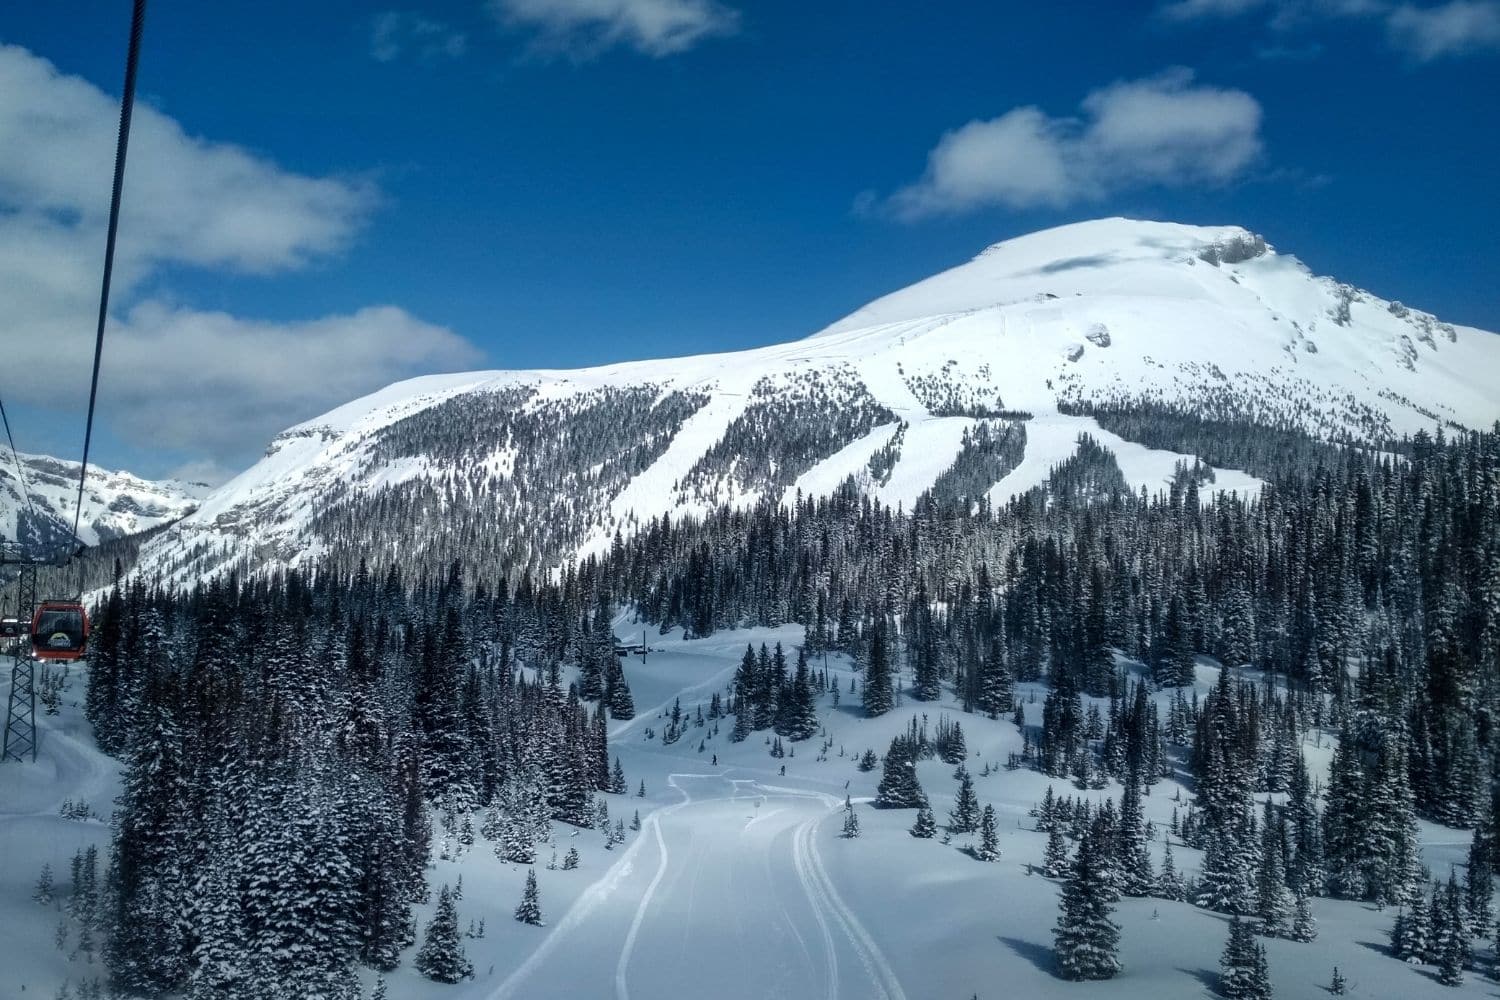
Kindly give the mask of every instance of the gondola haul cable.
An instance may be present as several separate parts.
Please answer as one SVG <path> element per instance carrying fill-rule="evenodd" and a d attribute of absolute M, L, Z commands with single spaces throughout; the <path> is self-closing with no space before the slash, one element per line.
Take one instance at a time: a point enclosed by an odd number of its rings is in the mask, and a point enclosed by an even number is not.
<path fill-rule="evenodd" d="M 100 300 L 83 450 L 73 529 L 73 543 L 81 548 L 82 543 L 78 536 L 91 443 L 104 339 L 130 129 L 136 85 L 140 48 L 145 16 L 146 0 L 134 0 L 118 133 Z M 80 563 L 80 595 L 83 587 L 82 567 Z"/>

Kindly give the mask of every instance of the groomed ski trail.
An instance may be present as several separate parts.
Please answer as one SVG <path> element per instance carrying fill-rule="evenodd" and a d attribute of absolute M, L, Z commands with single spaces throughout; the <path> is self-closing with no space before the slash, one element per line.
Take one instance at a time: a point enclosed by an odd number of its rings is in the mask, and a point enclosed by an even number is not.
<path fill-rule="evenodd" d="M 710 945 L 722 936 L 726 914 L 692 919 L 704 865 L 717 865 L 728 876 L 722 852 L 726 843 L 748 843 L 751 849 L 738 858 L 765 866 L 758 877 L 766 879 L 766 905 L 776 917 L 766 934 L 785 934 L 782 955 L 796 955 L 796 975 L 809 977 L 795 994 L 830 1000 L 908 1000 L 885 954 L 835 888 L 819 855 L 815 836 L 842 801 L 821 792 L 766 785 L 717 773 L 672 773 L 666 782 L 682 799 L 653 813 L 642 823 L 642 833 L 619 860 L 584 892 L 537 948 L 488 995 L 488 1000 L 527 1000 L 554 995 L 556 984 L 568 973 L 596 967 L 613 950 L 613 976 L 592 989 L 580 981 L 578 995 L 613 994 L 614 1000 L 654 993 L 660 984 L 639 982 L 640 976 L 660 977 L 661 961 L 648 962 L 648 954 L 660 951 L 662 933 L 682 927 L 681 948 L 695 935 Z M 658 860 L 638 899 L 619 896 L 645 876 L 636 865 L 653 844 Z M 719 782 L 724 794 L 693 794 L 686 786 L 696 782 Z M 768 995 L 787 996 L 787 983 L 767 983 Z M 726 806 L 755 800 L 754 815 Z M 764 947 L 772 950 L 776 938 L 767 936 Z M 589 957 L 594 948 L 605 954 Z"/>

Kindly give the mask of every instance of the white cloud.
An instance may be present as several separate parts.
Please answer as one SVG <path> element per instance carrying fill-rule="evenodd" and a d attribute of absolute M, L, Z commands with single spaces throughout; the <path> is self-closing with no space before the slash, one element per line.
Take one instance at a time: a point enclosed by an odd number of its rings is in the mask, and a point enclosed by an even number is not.
<path fill-rule="evenodd" d="M 357 180 L 299 175 L 236 146 L 188 135 L 177 122 L 149 106 L 136 104 L 100 390 L 100 418 L 125 443 L 178 449 L 222 461 L 238 461 L 281 428 L 394 379 L 425 370 L 471 364 L 478 354 L 458 336 L 387 306 L 303 323 L 260 323 L 174 304 L 164 286 L 174 266 L 259 274 L 294 270 L 344 250 L 379 200 L 370 184 Z M 21 403 L 82 416 L 90 371 L 118 109 L 115 101 L 84 80 L 60 74 L 50 63 L 16 46 L 0 46 L 0 148 L 25 155 L 0 155 L 0 344 L 7 358 L 6 395 Z"/>
<path fill-rule="evenodd" d="M 1420 61 L 1429 61 L 1448 56 L 1461 56 L 1489 50 L 1500 50 L 1500 4 L 1489 0 L 1454 0 L 1441 6 L 1421 8 L 1406 4 L 1392 11 L 1387 21 L 1388 38 L 1392 45 Z"/>
<path fill-rule="evenodd" d="M 395 306 L 368 307 L 351 314 L 293 323 L 269 323 L 147 302 L 133 309 L 110 333 L 101 380 L 116 418 L 115 430 L 130 440 L 150 440 L 162 447 L 183 450 L 204 449 L 214 456 L 229 454 L 251 441 L 258 446 L 289 425 L 415 372 L 469 368 L 480 360 L 479 353 L 464 340 L 446 329 L 422 322 Z"/>
<path fill-rule="evenodd" d="M 956 213 L 993 204 L 1015 207 L 1064 204 L 1081 196 L 1086 185 L 1069 150 L 1068 124 L 1051 119 L 1035 107 L 1016 108 L 995 119 L 973 121 L 944 135 L 929 154 L 926 173 L 919 182 L 897 191 L 889 203 L 900 217 L 912 219 L 933 215 Z"/>
<path fill-rule="evenodd" d="M 995 206 L 1014 208 L 1061 205 L 1097 198 L 1113 190 L 1152 185 L 1222 184 L 1236 177 L 1260 155 L 1261 106 L 1248 93 L 1195 84 L 1190 70 L 1176 69 L 1156 77 L 1116 83 L 1089 94 L 1082 103 L 1082 118 L 1053 118 L 1034 107 L 1017 108 L 993 119 L 973 121 L 943 136 L 929 154 L 926 171 L 918 181 L 892 194 L 886 206 L 899 218 L 910 220 Z"/>
<path fill-rule="evenodd" d="M 445 24 L 414 13 L 390 10 L 376 14 L 371 23 L 370 55 L 379 62 L 391 62 L 408 53 L 415 53 L 417 57 L 425 61 L 441 58 L 455 59 L 463 56 L 467 49 L 467 36 Z"/>
<path fill-rule="evenodd" d="M 359 180 L 309 177 L 288 172 L 241 148 L 187 135 L 178 123 L 147 105 L 137 104 L 133 123 L 118 252 L 126 272 L 162 261 L 256 272 L 269 272 L 298 267 L 312 259 L 341 250 L 362 224 L 375 203 L 373 188 Z M 0 149 L 25 150 L 27 155 L 0 156 L 0 202 L 22 222 L 72 233 L 101 231 L 106 221 L 118 115 L 118 102 L 82 79 L 61 74 L 51 63 L 15 46 L 0 46 Z"/>
<path fill-rule="evenodd" d="M 504 24 L 539 31 L 538 45 L 544 50 L 567 52 L 577 57 L 589 57 L 620 44 L 650 56 L 661 57 L 686 51 L 707 38 L 731 34 L 738 29 L 739 13 L 712 0 L 488 0 L 490 10 Z"/>
<path fill-rule="evenodd" d="M 1336 20 L 1361 20 L 1383 24 L 1389 45 L 1420 62 L 1500 50 L 1500 0 L 1455 0 L 1427 7 L 1408 3 L 1396 4 L 1388 0 L 1168 0 L 1157 7 L 1157 16 L 1166 21 L 1183 22 L 1233 18 L 1259 10 L 1270 11 L 1269 27 L 1285 35 Z M 1317 56 L 1322 46 L 1293 48 L 1277 45 L 1258 49 L 1262 58 Z"/>
<path fill-rule="evenodd" d="M 1138 183 L 1169 185 L 1200 183 L 1222 184 L 1236 176 L 1258 156 L 1261 148 L 1259 133 L 1262 115 L 1258 101 L 1243 91 L 1193 84 L 1191 71 L 1178 69 L 1154 78 L 1113 84 L 1089 95 L 1082 104 L 1090 122 L 1082 138 L 1082 154 L 1106 187 Z"/>

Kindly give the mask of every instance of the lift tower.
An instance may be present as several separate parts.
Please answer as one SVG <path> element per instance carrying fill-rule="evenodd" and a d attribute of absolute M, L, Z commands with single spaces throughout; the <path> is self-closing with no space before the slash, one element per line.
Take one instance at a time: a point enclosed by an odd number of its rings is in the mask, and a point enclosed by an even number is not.
<path fill-rule="evenodd" d="M 20 626 L 20 634 L 11 641 L 10 650 L 13 660 L 4 734 L 0 763 L 9 760 L 25 762 L 27 755 L 35 762 L 37 755 L 37 742 L 35 720 L 35 661 L 31 655 L 30 636 L 31 617 L 37 603 L 37 562 L 25 559 L 9 558 L 0 552 L 0 565 L 19 565 L 20 569 L 16 582 L 16 617 Z"/>

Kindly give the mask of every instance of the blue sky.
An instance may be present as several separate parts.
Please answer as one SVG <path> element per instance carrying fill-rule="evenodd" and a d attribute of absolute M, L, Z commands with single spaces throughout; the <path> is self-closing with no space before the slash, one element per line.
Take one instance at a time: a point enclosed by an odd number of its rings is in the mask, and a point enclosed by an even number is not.
<path fill-rule="evenodd" d="M 1500 330 L 1494 242 L 1500 210 L 1493 188 L 1500 67 L 1500 1 L 1391 4 L 1378 0 L 1182 0 L 1166 4 L 740 3 L 735 0 L 484 0 L 442 3 L 155 3 L 147 21 L 140 89 L 150 109 L 133 146 L 121 243 L 125 261 L 106 358 L 99 460 L 156 476 L 182 467 L 217 476 L 250 463 L 278 429 L 401 376 L 466 367 L 560 367 L 751 346 L 804 336 L 879 295 L 968 258 L 989 243 L 1046 226 L 1109 214 L 1247 226 L 1323 272 L 1462 323 Z M 0 184 L 0 285 L 17 291 L 0 339 L 58 373 L 55 384 L 0 382 L 22 449 L 77 456 L 107 173 L 129 5 L 82 0 L 64 17 L 56 5 L 12 5 L 0 21 L 0 136 Z"/>

